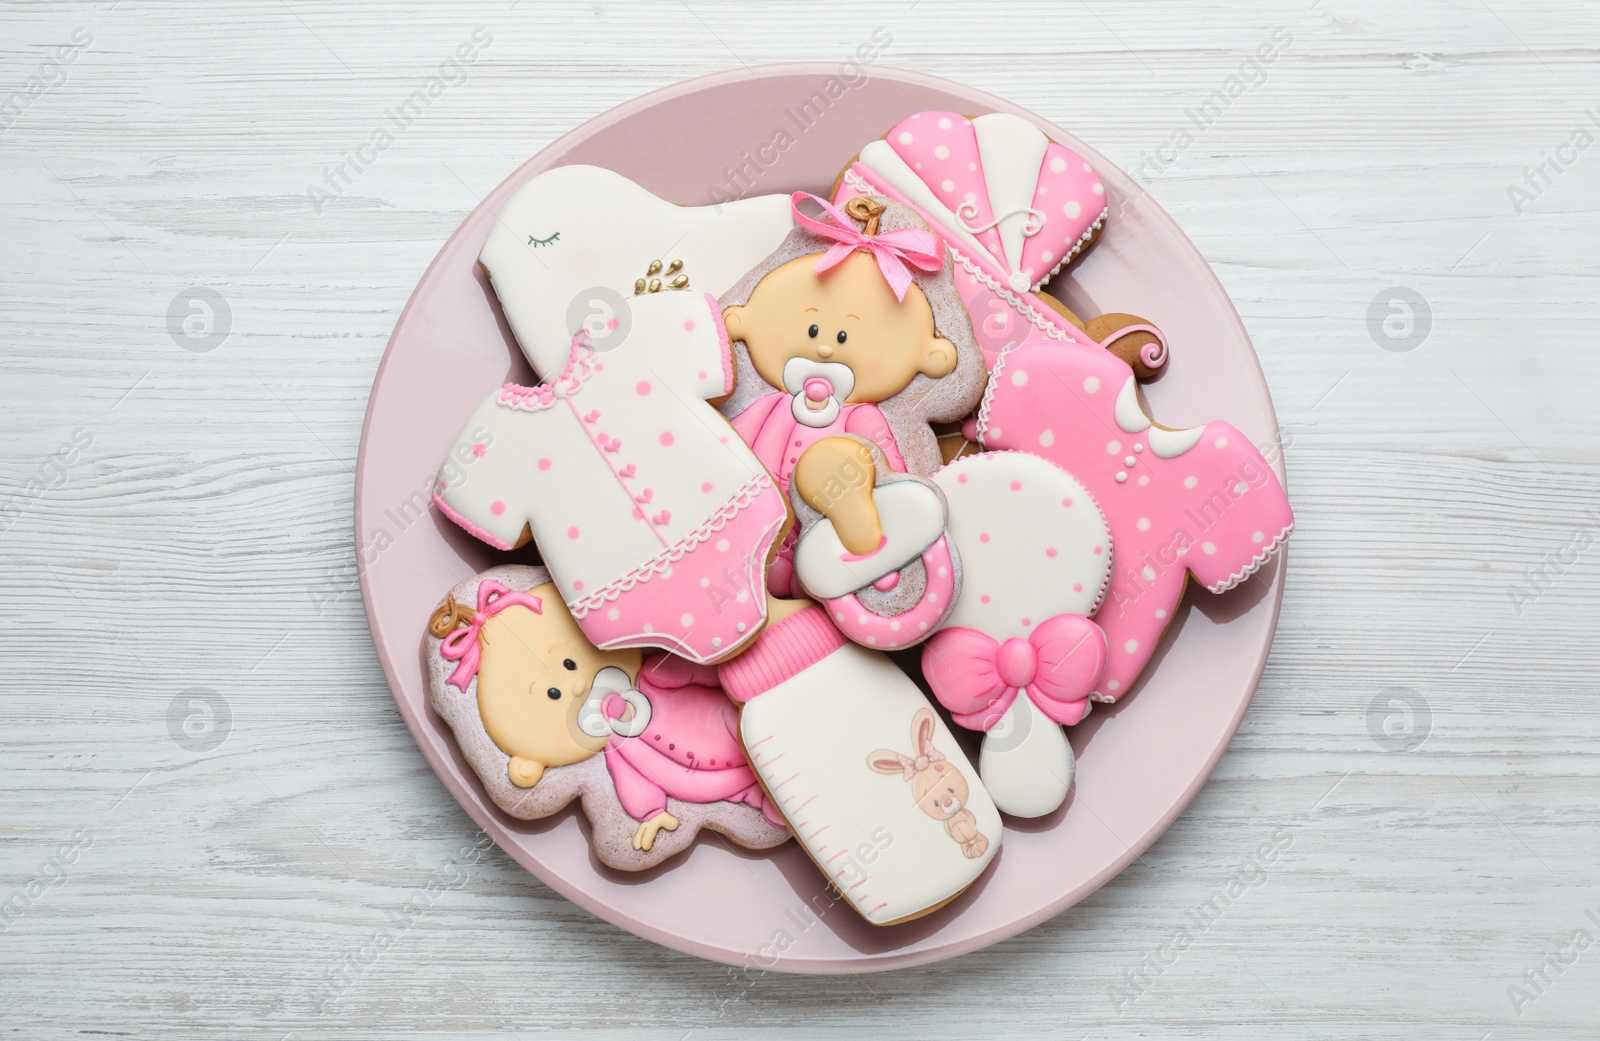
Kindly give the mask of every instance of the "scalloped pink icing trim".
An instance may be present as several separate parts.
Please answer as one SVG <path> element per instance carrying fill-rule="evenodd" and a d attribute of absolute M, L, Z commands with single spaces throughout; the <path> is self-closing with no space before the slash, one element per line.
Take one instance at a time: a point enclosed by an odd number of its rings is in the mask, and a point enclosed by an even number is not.
<path fill-rule="evenodd" d="M 502 540 L 481 528 L 453 509 L 444 501 L 436 490 L 432 497 L 434 502 L 443 514 L 470 534 L 497 549 L 509 551 L 515 547 L 511 544 Z"/>
<path fill-rule="evenodd" d="M 568 602 L 567 607 L 574 618 L 581 621 L 588 612 L 616 599 L 642 582 L 646 582 L 669 567 L 726 525 L 738 513 L 749 506 L 761 491 L 775 487 L 769 474 L 764 470 L 753 477 L 710 517 L 667 550 L 579 600 Z"/>
<path fill-rule="evenodd" d="M 1243 568 L 1218 584 L 1205 587 L 1212 593 L 1222 593 L 1230 590 L 1255 573 L 1273 557 L 1286 541 L 1295 526 L 1290 523 Z"/>

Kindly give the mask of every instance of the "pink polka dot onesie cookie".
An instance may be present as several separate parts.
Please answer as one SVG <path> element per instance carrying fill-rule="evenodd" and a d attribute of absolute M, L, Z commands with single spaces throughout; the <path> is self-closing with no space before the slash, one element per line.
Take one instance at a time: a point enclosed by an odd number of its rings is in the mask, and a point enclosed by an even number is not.
<path fill-rule="evenodd" d="M 1032 343 L 1009 350 L 997 363 L 975 425 L 975 437 L 987 448 L 1031 452 L 1050 460 L 1080 479 L 1105 510 L 1117 556 L 1110 589 L 1095 619 L 1109 639 L 1110 658 L 1094 697 L 1113 702 L 1127 692 L 1155 651 L 1192 573 L 1213 594 L 1227 591 L 1253 574 L 1279 550 L 1294 526 L 1286 493 L 1260 452 L 1238 429 L 1220 420 L 1177 431 L 1155 423 L 1143 409 L 1134 372 L 1125 361 L 1097 346 Z"/>
<path fill-rule="evenodd" d="M 469 418 L 455 450 L 478 456 L 467 477 L 440 481 L 435 500 L 443 512 L 476 536 L 504 550 L 533 537 L 568 609 L 591 641 L 601 648 L 656 647 L 704 664 L 727 657 L 755 636 L 766 618 L 764 566 L 787 521 L 787 505 L 769 473 L 706 400 L 724 397 L 735 388 L 730 347 L 715 300 L 701 293 L 647 295 L 634 303 L 629 335 L 602 352 L 589 345 L 583 333 L 573 338 L 567 369 L 535 388 L 506 384 Z M 727 596 L 711 595 L 713 584 Z"/>

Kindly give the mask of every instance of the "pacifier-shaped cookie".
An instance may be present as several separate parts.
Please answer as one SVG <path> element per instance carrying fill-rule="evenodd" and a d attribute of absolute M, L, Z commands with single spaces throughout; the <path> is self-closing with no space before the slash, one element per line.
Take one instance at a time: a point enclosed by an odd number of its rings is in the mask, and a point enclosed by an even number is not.
<path fill-rule="evenodd" d="M 843 436 L 822 439 L 802 456 L 794 472 L 790 498 L 806 529 L 795 546 L 795 574 L 804 590 L 824 602 L 835 625 L 854 642 L 886 650 L 908 648 L 927 638 L 951 610 L 960 590 L 960 568 L 945 532 L 947 512 L 944 494 L 929 480 L 890 470 L 883 453 L 863 437 Z"/>

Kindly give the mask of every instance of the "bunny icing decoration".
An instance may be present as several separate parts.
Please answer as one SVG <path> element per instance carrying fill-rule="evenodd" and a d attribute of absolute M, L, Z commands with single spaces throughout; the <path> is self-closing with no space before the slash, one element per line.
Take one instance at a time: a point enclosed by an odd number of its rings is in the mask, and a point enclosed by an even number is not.
<path fill-rule="evenodd" d="M 877 772 L 900 777 L 912 786 L 916 805 L 930 817 L 943 823 L 945 831 L 969 859 L 981 857 L 989 847 L 988 839 L 979 831 L 976 819 L 967 806 L 970 790 L 964 777 L 935 746 L 933 741 L 935 717 L 931 709 L 919 709 L 913 717 L 911 728 L 912 755 L 908 755 L 887 749 L 878 749 L 869 755 L 868 763 Z"/>

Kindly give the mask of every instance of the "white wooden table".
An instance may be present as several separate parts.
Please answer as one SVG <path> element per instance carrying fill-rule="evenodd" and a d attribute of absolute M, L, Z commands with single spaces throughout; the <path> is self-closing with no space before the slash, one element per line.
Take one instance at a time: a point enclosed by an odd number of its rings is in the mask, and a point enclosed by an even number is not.
<path fill-rule="evenodd" d="M 0 6 L 0 487 L 0 662 L 0 1027 L 10 1036 L 263 1037 L 894 1037 L 1593 1038 L 1600 1029 L 1599 453 L 1596 444 L 1600 151 L 1600 130 L 1600 9 L 1582 0 L 1289 0 L 1257 8 L 1163 0 L 1132 4 L 649 4 L 256 2 L 221 6 L 127 1 Z M 1212 782 L 1153 850 L 1085 903 L 1015 940 L 938 967 L 857 978 L 732 977 L 721 967 L 655 948 L 568 905 L 495 849 L 473 853 L 474 828 L 432 775 L 401 723 L 374 658 L 353 578 L 351 484 L 366 393 L 392 326 L 413 284 L 453 226 L 515 165 L 579 122 L 652 88 L 743 63 L 844 58 L 877 26 L 893 36 L 879 61 L 951 77 L 1004 95 L 1071 129 L 1140 176 L 1210 258 L 1255 337 L 1283 423 L 1297 520 L 1283 621 L 1260 692 Z M 331 200 L 309 193 L 478 28 L 491 38 L 415 122 Z M 1287 849 L 1261 873 L 1247 859 L 1270 841 Z M 1235 95 L 1197 123 L 1187 114 L 1216 92 Z M 216 293 L 214 341 L 193 286 Z M 1258 70 L 1243 64 L 1264 44 L 1278 55 Z"/>

